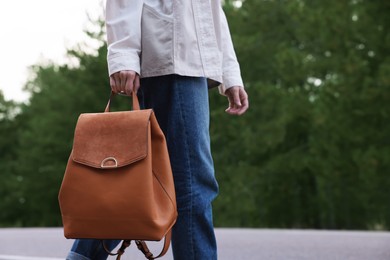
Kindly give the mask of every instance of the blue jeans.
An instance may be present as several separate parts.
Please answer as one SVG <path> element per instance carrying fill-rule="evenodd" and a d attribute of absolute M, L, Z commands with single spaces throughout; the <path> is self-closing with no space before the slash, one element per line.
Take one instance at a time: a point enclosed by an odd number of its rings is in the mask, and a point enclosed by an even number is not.
<path fill-rule="evenodd" d="M 212 208 L 211 204 L 218 192 L 218 186 L 214 174 L 214 168 L 210 148 L 208 90 L 206 78 L 196 77 L 187 77 L 176 75 L 168 75 L 159 77 L 145 78 L 141 80 L 141 87 L 138 93 L 141 105 L 146 108 L 153 108 L 160 126 L 166 137 L 174 177 L 178 209 L 178 219 L 172 230 L 172 248 L 175 260 L 217 260 L 217 250 L 212 218 Z M 103 249 L 100 240 L 84 239 L 77 239 L 74 244 L 67 258 L 69 260 L 95 260 L 106 259 L 108 255 Z M 106 243 L 110 249 L 116 248 L 120 240 L 107 240 Z"/>

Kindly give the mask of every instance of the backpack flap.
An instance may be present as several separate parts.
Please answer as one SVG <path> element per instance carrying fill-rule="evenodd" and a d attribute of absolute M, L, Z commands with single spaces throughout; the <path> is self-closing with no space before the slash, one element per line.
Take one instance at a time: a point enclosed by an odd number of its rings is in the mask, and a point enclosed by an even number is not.
<path fill-rule="evenodd" d="M 148 150 L 148 135 L 149 121 L 152 110 L 148 109 L 140 110 L 117 112 L 95 113 L 89 113 L 81 114 L 78 120 L 75 131 L 72 156 L 72 161 L 91 167 L 103 169 L 111 169 L 125 166 L 143 159 L 147 156 Z"/>

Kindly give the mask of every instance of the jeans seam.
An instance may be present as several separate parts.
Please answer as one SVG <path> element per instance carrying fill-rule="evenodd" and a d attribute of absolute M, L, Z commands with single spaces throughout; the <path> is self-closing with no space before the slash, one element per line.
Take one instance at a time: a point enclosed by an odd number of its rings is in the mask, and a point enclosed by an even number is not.
<path fill-rule="evenodd" d="M 184 132 L 185 136 L 185 150 L 188 151 L 187 158 L 187 162 L 189 167 L 190 189 L 190 203 L 189 216 L 191 225 L 190 228 L 190 237 L 191 245 L 190 247 L 192 251 L 190 254 L 191 256 L 195 256 L 194 248 L 193 223 L 193 219 L 192 221 L 193 215 L 193 192 L 192 187 L 193 189 L 192 180 L 193 170 L 191 166 L 191 150 L 189 149 L 188 140 L 188 136 L 189 136 L 187 128 L 186 127 Z M 187 121 L 185 116 L 183 112 L 184 109 L 183 100 L 181 89 L 178 85 L 176 80 L 174 80 L 175 87 L 178 88 L 179 101 L 180 107 L 180 118 L 183 124 L 184 125 Z M 182 77 L 176 76 L 176 79 L 180 79 Z"/>

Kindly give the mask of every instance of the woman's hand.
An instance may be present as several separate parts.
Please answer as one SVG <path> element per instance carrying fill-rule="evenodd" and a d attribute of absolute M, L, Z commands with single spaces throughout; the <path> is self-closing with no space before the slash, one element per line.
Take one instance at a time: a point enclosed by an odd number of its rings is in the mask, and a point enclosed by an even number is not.
<path fill-rule="evenodd" d="M 240 115 L 244 114 L 249 107 L 248 95 L 247 94 L 244 88 L 239 86 L 235 86 L 226 90 L 225 93 L 228 98 L 229 102 L 229 106 L 225 111 L 230 114 L 233 115 Z"/>
<path fill-rule="evenodd" d="M 125 70 L 114 73 L 110 77 L 110 84 L 111 88 L 114 93 L 120 93 L 128 95 L 132 95 L 133 89 L 136 93 L 137 92 L 140 86 L 140 81 L 139 76 L 135 71 L 129 70 Z"/>

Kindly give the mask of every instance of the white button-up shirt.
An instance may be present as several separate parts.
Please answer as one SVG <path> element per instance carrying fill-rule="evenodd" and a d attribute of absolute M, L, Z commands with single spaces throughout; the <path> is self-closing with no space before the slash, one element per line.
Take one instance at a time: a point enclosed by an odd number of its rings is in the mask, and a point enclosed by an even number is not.
<path fill-rule="evenodd" d="M 243 86 L 239 66 L 233 46 L 226 18 L 221 6 L 220 0 L 106 0 L 106 20 L 108 51 L 108 66 L 110 75 L 121 70 L 134 70 L 142 77 L 150 77 L 171 74 L 177 74 L 186 76 L 205 77 L 222 84 L 219 88 L 221 93 L 233 86 Z"/>

